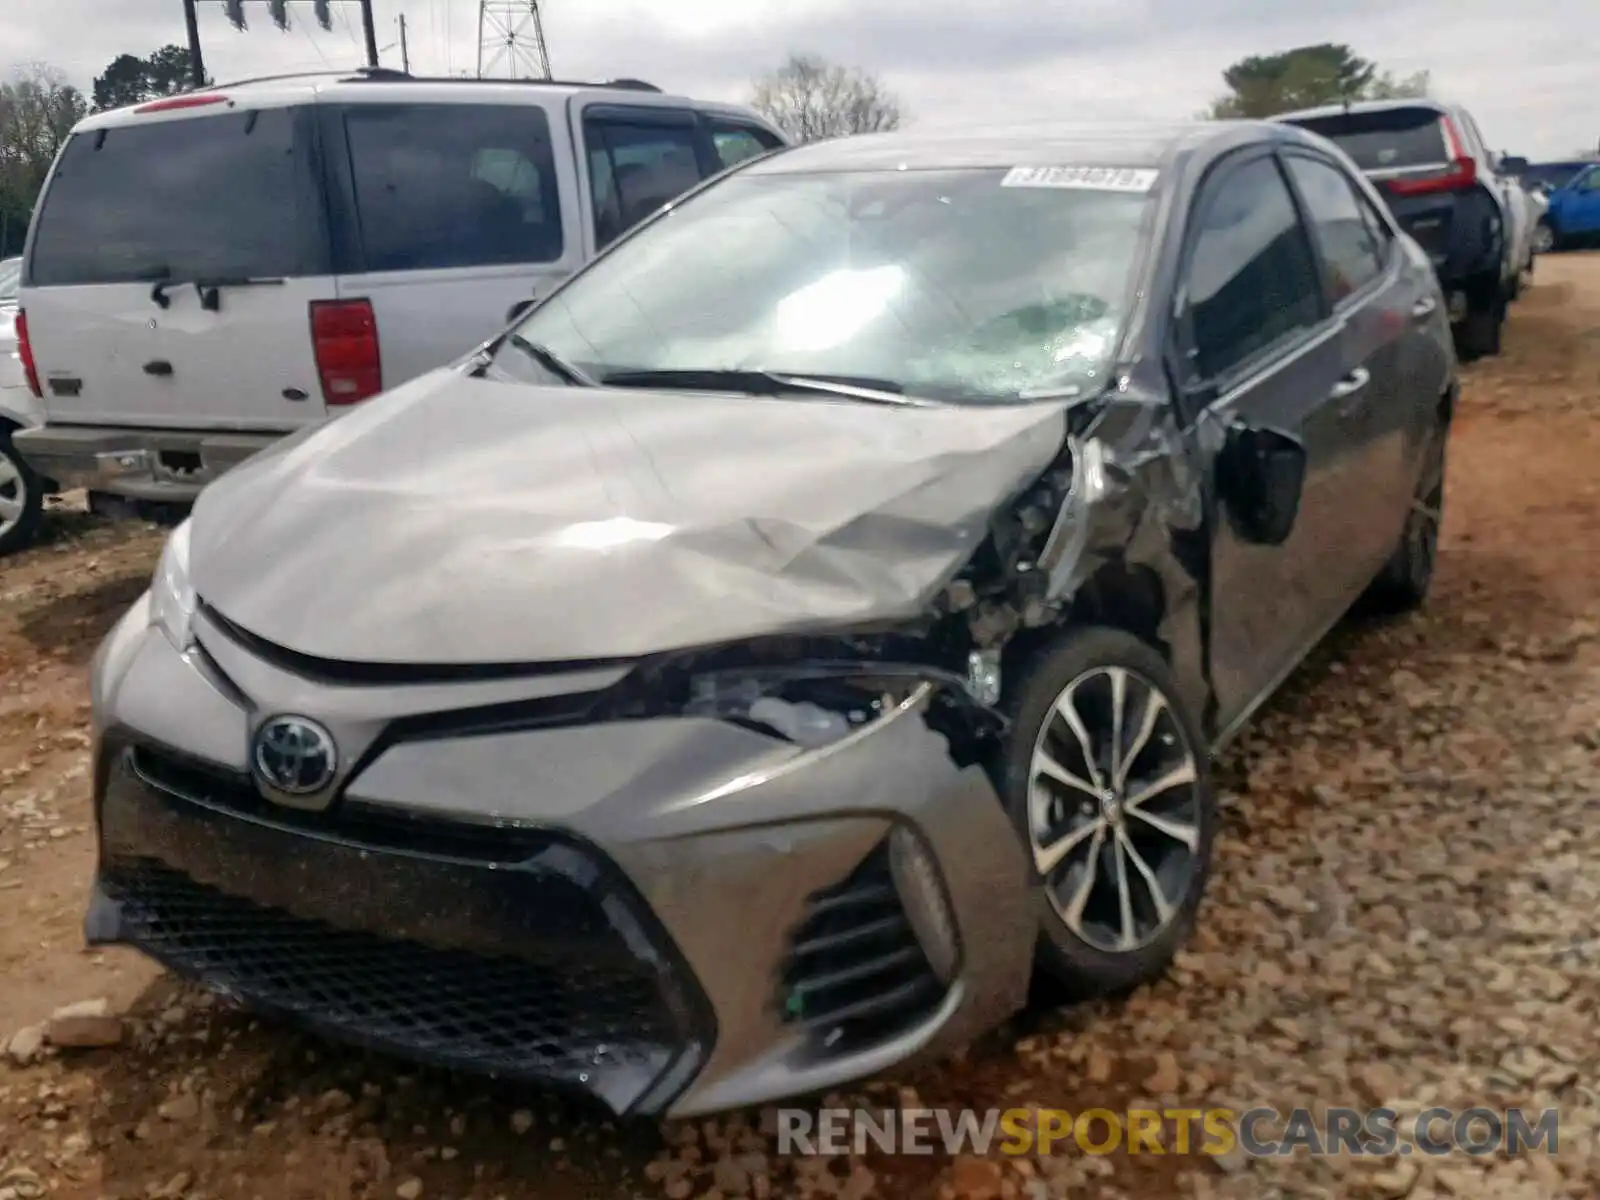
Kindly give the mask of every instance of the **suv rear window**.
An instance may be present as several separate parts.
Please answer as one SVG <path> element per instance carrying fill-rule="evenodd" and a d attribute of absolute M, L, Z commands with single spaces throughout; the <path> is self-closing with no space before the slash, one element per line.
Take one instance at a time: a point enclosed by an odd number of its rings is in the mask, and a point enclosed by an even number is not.
<path fill-rule="evenodd" d="M 40 208 L 30 261 L 30 284 L 37 286 L 99 284 L 171 278 L 176 280 L 282 277 L 303 273 L 306 242 L 301 165 L 296 156 L 295 109 L 272 108 L 149 122 L 75 134 L 68 142 Z"/>
<path fill-rule="evenodd" d="M 562 220 L 548 120 L 541 107 L 464 104 L 394 105 L 350 105 L 345 118 L 365 269 L 376 272 L 557 261 L 563 254 Z"/>
<path fill-rule="evenodd" d="M 1332 140 L 1364 171 L 1399 169 L 1441 164 L 1449 160 L 1438 110 L 1422 108 L 1403 108 L 1374 112 L 1352 113 L 1296 120 L 1292 123 Z"/>

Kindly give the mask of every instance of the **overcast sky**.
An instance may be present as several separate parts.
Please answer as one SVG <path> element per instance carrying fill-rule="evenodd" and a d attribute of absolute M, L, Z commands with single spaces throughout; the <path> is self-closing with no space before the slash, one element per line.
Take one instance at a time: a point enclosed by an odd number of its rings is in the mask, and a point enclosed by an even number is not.
<path fill-rule="evenodd" d="M 1600 142 L 1600 0 L 827 0 L 540 0 L 553 68 L 559 78 L 632 76 L 707 98 L 744 99 L 753 75 L 798 49 L 878 72 L 920 124 L 1001 118 L 1132 119 L 1190 117 L 1221 89 L 1220 72 L 1238 57 L 1322 41 L 1343 41 L 1397 74 L 1430 69 L 1436 94 L 1466 103 L 1493 147 L 1537 157 L 1564 157 Z M 54 64 L 83 88 L 119 52 L 141 53 L 184 38 L 181 0 L 0 0 L 0 68 L 33 59 Z M 221 0 L 200 0 L 202 41 L 207 66 L 219 80 L 272 71 L 354 66 L 362 60 L 357 4 L 337 0 L 333 33 L 313 27 L 310 0 L 290 0 L 297 28 L 283 34 L 270 25 L 263 0 L 247 0 L 252 29 L 239 34 L 223 18 Z M 412 71 L 456 74 L 475 67 L 477 0 L 374 0 L 384 65 L 399 65 L 397 16 L 407 15 Z"/>

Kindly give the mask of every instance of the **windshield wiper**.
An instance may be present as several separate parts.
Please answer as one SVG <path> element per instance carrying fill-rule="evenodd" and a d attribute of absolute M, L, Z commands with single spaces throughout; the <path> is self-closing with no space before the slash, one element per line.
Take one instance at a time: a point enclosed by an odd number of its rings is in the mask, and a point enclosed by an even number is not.
<path fill-rule="evenodd" d="M 799 392 L 831 395 L 879 403 L 914 406 L 931 406 L 934 402 L 905 394 L 903 386 L 892 380 L 867 377 L 795 374 L 757 369 L 640 369 L 616 371 L 602 376 L 601 383 L 610 386 L 649 388 L 676 388 L 713 391 L 733 391 L 757 395 L 774 396 Z"/>
<path fill-rule="evenodd" d="M 600 387 L 598 382 L 581 369 L 568 362 L 543 345 L 534 342 L 514 331 L 508 331 L 485 347 L 484 362 L 491 361 L 503 344 L 510 344 L 532 359 L 545 370 L 572 386 L 591 387 Z"/>

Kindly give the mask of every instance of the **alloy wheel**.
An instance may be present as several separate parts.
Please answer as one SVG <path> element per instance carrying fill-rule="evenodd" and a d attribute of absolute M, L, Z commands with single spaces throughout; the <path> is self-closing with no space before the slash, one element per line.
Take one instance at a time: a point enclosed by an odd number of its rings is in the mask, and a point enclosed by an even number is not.
<path fill-rule="evenodd" d="M 20 467 L 9 454 L 0 449 L 0 539 L 10 534 L 24 519 L 29 503 L 29 482 Z"/>
<path fill-rule="evenodd" d="M 1533 237 L 1533 248 L 1536 254 L 1549 253 L 1554 249 L 1555 239 L 1553 230 L 1547 224 L 1540 224 L 1535 230 Z"/>
<path fill-rule="evenodd" d="M 1412 581 L 1417 590 L 1425 590 L 1430 580 L 1436 560 L 1442 515 L 1445 472 L 1444 433 L 1439 432 L 1430 448 L 1426 465 L 1417 487 L 1406 529 L 1408 565 L 1413 577 Z"/>
<path fill-rule="evenodd" d="M 1201 783 L 1194 750 L 1166 695 L 1138 672 L 1119 666 L 1102 666 L 1079 675 L 1061 691 L 1044 718 L 1030 759 L 1028 825 L 1034 864 L 1053 909 L 1070 932 L 1087 945 L 1106 953 L 1128 953 L 1146 946 L 1174 921 L 1201 862 Z"/>

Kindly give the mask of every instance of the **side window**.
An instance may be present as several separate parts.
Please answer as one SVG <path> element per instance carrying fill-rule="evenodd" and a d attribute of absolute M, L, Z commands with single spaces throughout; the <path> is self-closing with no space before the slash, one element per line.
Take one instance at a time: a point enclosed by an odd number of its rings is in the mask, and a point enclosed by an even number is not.
<path fill-rule="evenodd" d="M 744 160 L 767 152 L 780 146 L 780 140 L 767 130 L 713 117 L 707 120 L 712 132 L 713 143 L 722 167 L 730 167 Z"/>
<path fill-rule="evenodd" d="M 1327 268 L 1334 301 L 1338 303 L 1376 278 L 1384 269 L 1357 193 L 1345 174 L 1330 164 L 1298 155 L 1286 157 L 1286 166 L 1305 205 L 1307 217 Z"/>
<path fill-rule="evenodd" d="M 436 105 L 351 105 L 345 119 L 366 269 L 374 272 L 558 261 L 564 249 L 555 169 L 547 117 L 541 108 L 445 104 Z"/>
<path fill-rule="evenodd" d="M 1390 262 L 1394 240 L 1394 233 L 1389 223 L 1369 199 L 1358 190 L 1358 200 L 1365 218 L 1369 233 L 1377 250 L 1380 263 L 1385 266 Z"/>
<path fill-rule="evenodd" d="M 697 152 L 698 128 L 693 123 L 668 124 L 643 121 L 631 122 L 624 116 L 586 117 L 583 130 L 590 167 L 597 244 L 602 247 L 679 195 L 703 179 Z"/>
<path fill-rule="evenodd" d="M 1593 168 L 1578 177 L 1571 185 L 1578 191 L 1590 192 L 1600 190 L 1600 168 Z"/>
<path fill-rule="evenodd" d="M 1283 177 L 1271 157 L 1261 157 L 1219 177 L 1201 198 L 1185 283 L 1197 371 L 1203 378 L 1216 379 L 1289 335 L 1315 327 L 1323 317 L 1321 287 L 1311 246 Z"/>

